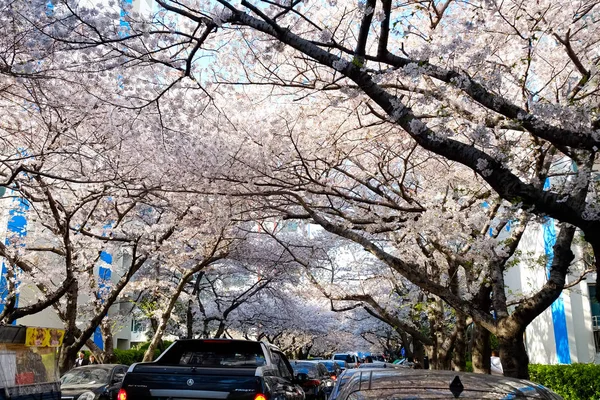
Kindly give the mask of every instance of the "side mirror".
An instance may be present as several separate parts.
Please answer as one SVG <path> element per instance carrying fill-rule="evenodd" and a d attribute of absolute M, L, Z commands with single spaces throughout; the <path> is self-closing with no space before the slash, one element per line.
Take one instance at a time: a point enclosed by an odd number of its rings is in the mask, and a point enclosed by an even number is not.
<path fill-rule="evenodd" d="M 116 374 L 113 376 L 112 383 L 113 384 L 121 383 L 123 380 L 125 376 L 125 374 Z"/>

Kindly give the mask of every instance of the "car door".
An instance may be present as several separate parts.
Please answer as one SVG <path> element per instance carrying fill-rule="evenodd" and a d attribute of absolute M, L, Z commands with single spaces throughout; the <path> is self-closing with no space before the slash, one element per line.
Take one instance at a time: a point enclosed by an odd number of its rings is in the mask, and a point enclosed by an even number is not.
<path fill-rule="evenodd" d="M 289 400 L 304 400 L 304 392 L 301 387 L 293 383 L 293 370 L 287 359 L 283 353 L 276 351 L 272 351 L 272 359 L 274 364 L 277 368 L 278 375 L 276 379 L 275 385 L 277 393 L 274 393 L 273 399 Z"/>
<path fill-rule="evenodd" d="M 110 400 L 117 400 L 117 396 L 127 369 L 127 366 L 117 366 L 113 368 L 109 383 L 108 390 L 108 395 Z"/>

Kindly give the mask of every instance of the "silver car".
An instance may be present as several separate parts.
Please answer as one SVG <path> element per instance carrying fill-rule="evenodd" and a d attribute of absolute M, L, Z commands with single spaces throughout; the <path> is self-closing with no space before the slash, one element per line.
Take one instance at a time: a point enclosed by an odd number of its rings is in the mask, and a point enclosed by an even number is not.
<path fill-rule="evenodd" d="M 450 371 L 418 370 L 407 368 L 387 368 L 383 369 L 347 370 L 339 378 L 328 400 L 372 400 L 457 399 L 536 399 L 559 400 L 563 398 L 543 386 L 529 381 L 490 375 L 467 373 Z"/>

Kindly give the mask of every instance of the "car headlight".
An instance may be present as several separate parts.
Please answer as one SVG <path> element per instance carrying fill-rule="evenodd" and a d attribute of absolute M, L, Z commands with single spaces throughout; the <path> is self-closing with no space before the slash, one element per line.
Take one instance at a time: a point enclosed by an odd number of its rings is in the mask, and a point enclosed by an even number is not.
<path fill-rule="evenodd" d="M 88 391 L 86 392 L 85 392 L 78 397 L 77 400 L 94 400 L 96 396 L 95 393 L 91 392 L 92 391 Z"/>

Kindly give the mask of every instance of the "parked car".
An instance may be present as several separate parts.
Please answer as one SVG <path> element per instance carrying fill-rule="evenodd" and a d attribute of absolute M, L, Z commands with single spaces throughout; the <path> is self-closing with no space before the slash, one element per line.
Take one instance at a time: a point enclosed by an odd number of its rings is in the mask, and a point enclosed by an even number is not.
<path fill-rule="evenodd" d="M 342 371 L 348 369 L 348 365 L 346 361 L 344 360 L 331 360 L 334 362 L 340 367 Z"/>
<path fill-rule="evenodd" d="M 337 377 L 336 382 L 328 400 L 332 400 L 338 397 L 340 392 L 345 385 L 345 384 L 349 382 L 354 373 L 360 372 L 360 369 L 346 369 Z"/>
<path fill-rule="evenodd" d="M 221 399 L 252 400 L 304 400 L 305 396 L 299 382 L 294 381 L 292 367 L 283 353 L 274 346 L 262 342 L 242 340 L 218 339 L 187 339 L 176 341 L 153 362 L 133 364 L 128 370 L 119 393 L 119 400 L 194 399 Z"/>
<path fill-rule="evenodd" d="M 352 400 L 356 399 L 367 400 L 402 399 L 499 399 L 531 399 L 562 400 L 560 396 L 541 385 L 524 380 L 481 374 L 466 373 L 450 371 L 416 370 L 408 368 L 386 368 L 388 369 L 346 370 L 338 380 L 329 400 Z"/>
<path fill-rule="evenodd" d="M 319 362 L 290 360 L 290 362 L 294 372 L 294 377 L 300 384 L 305 394 L 307 400 L 326 400 L 330 394 L 334 385 L 334 381 L 331 376 L 325 365 Z"/>
<path fill-rule="evenodd" d="M 356 354 L 348 353 L 337 353 L 332 355 L 332 360 L 342 360 L 346 362 L 347 364 L 347 368 L 357 368 L 360 364 L 360 362 L 357 355 Z"/>
<path fill-rule="evenodd" d="M 323 364 L 327 369 L 330 375 L 331 379 L 335 381 L 342 371 L 342 369 L 340 365 L 337 361 L 329 360 L 319 360 L 316 362 Z M 315 363 L 315 359 L 310 359 L 312 360 L 307 360 Z"/>
<path fill-rule="evenodd" d="M 128 366 L 116 364 L 98 364 L 96 365 L 89 365 L 75 368 L 65 373 L 60 379 L 61 385 L 61 399 L 66 400 L 117 400 L 117 396 L 119 391 Z"/>
<path fill-rule="evenodd" d="M 358 368 L 360 369 L 373 368 L 410 368 L 410 366 L 406 365 L 389 363 L 385 362 L 378 361 L 374 361 L 372 362 L 368 362 L 360 364 Z"/>

